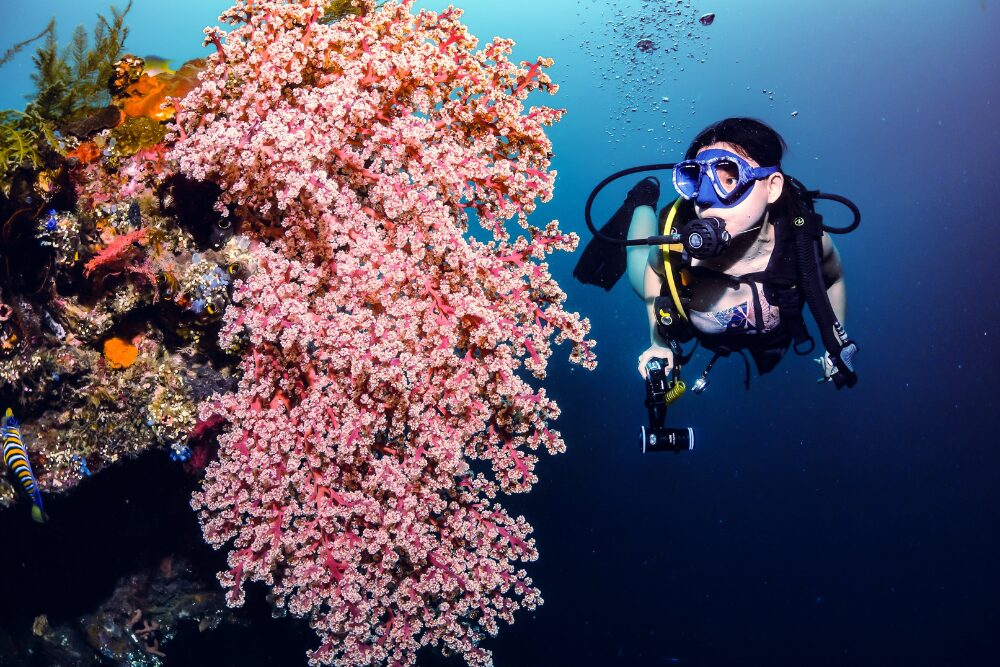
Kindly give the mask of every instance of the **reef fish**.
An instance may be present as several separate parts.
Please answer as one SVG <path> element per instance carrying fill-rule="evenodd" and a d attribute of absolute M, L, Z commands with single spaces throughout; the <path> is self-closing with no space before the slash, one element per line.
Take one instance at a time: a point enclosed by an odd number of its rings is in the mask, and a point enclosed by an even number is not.
<path fill-rule="evenodd" d="M 40 492 L 25 449 L 23 444 L 18 422 L 13 416 L 12 410 L 8 407 L 2 421 L 3 461 L 8 470 L 12 473 L 33 503 L 31 514 L 36 522 L 43 523 L 48 519 L 43 510 Z"/>
<path fill-rule="evenodd" d="M 706 26 L 710 25 L 714 22 L 716 14 L 714 13 L 706 13 L 698 19 L 701 24 Z"/>
<path fill-rule="evenodd" d="M 148 55 L 143 58 L 144 62 L 144 72 L 150 76 L 155 76 L 161 73 L 173 74 L 176 71 L 170 67 L 172 60 L 155 55 Z"/>

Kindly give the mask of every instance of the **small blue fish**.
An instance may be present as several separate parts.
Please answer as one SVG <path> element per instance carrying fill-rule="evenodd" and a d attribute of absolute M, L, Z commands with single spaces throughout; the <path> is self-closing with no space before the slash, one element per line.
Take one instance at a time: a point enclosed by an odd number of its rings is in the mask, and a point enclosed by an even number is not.
<path fill-rule="evenodd" d="M 3 459 L 7 469 L 11 471 L 33 502 L 32 511 L 32 518 L 39 523 L 44 523 L 48 518 L 43 509 L 40 492 L 23 444 L 18 422 L 13 416 L 12 410 L 8 408 L 3 419 L 2 423 Z"/>

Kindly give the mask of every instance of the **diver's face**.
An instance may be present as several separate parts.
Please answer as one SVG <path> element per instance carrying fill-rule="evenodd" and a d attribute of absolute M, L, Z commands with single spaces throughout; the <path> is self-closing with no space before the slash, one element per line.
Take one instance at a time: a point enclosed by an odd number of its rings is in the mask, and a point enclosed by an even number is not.
<path fill-rule="evenodd" d="M 735 236 L 759 225 L 764 217 L 768 206 L 779 198 L 783 187 L 783 176 L 779 171 L 766 178 L 754 181 L 745 197 L 733 206 L 727 207 L 718 206 L 718 201 L 710 202 L 699 197 L 695 197 L 695 210 L 698 218 L 715 217 L 722 219 L 726 224 L 726 228 L 731 235 Z M 697 157 L 701 157 L 704 152 L 712 150 L 725 150 L 740 156 L 752 167 L 762 166 L 746 155 L 744 150 L 728 142 L 719 142 L 704 147 L 699 150 Z"/>

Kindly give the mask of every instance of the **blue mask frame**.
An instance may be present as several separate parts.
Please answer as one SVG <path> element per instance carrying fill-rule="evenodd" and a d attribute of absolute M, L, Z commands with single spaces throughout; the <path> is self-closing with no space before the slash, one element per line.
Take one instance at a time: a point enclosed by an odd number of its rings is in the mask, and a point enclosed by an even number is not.
<path fill-rule="evenodd" d="M 752 167 L 740 156 L 722 149 L 712 149 L 701 152 L 698 158 L 680 162 L 675 165 L 673 171 L 673 184 L 679 195 L 685 199 L 695 199 L 706 208 L 731 208 L 742 202 L 750 192 L 755 181 L 768 177 L 779 170 L 778 166 L 766 167 Z M 722 161 L 734 163 L 738 171 L 738 182 L 730 192 L 720 181 L 715 166 Z M 696 168 L 697 178 L 692 174 Z"/>

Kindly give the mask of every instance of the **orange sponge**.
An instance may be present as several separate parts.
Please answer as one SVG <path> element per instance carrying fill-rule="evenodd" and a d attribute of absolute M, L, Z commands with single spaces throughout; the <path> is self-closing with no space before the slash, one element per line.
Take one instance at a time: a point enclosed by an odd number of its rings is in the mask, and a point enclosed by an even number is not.
<path fill-rule="evenodd" d="M 132 365 L 138 356 L 138 348 L 125 339 L 117 337 L 113 337 L 104 341 L 104 355 L 109 365 L 114 368 L 126 368 Z"/>

